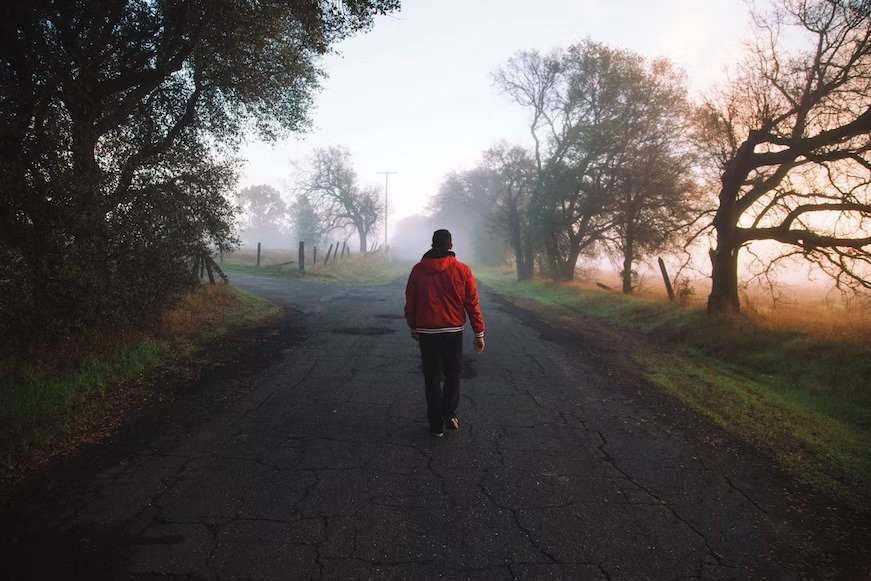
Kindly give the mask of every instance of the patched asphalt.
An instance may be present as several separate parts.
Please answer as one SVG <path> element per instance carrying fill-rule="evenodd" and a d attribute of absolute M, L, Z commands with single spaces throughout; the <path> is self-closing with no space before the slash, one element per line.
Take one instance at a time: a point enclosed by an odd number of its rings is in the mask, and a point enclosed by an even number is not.
<path fill-rule="evenodd" d="M 482 303 L 488 326 L 487 353 L 473 354 L 468 332 L 460 409 L 461 430 L 438 440 L 428 434 L 419 355 L 402 319 L 403 281 L 384 286 L 344 289 L 327 284 L 235 275 L 237 286 L 291 308 L 281 328 L 258 338 L 251 348 L 269 352 L 254 369 L 234 374 L 212 369 L 167 406 L 150 406 L 107 442 L 90 446 L 31 481 L 4 516 L 3 563 L 10 579 L 52 578 L 111 579 L 730 579 L 871 578 L 868 558 L 839 535 L 838 518 L 790 500 L 798 488 L 762 455 L 736 442 L 633 377 L 627 376 L 568 333 L 483 292 Z"/>

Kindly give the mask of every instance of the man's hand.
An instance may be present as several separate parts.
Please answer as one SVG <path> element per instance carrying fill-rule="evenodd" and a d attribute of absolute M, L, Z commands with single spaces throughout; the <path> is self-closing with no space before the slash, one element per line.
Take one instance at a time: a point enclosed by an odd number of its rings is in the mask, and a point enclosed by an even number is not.
<path fill-rule="evenodd" d="M 482 353 L 485 349 L 485 342 L 484 337 L 476 337 L 474 340 L 474 348 L 477 353 Z"/>
<path fill-rule="evenodd" d="M 416 341 L 419 341 L 419 333 L 413 330 L 411 330 L 410 333 L 412 339 Z"/>

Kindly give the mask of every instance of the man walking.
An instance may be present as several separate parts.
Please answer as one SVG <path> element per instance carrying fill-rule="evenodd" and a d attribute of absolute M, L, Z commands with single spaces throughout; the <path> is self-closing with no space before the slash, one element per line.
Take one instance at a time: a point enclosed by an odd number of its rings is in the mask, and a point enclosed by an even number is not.
<path fill-rule="evenodd" d="M 419 342 L 426 388 L 427 412 L 431 434 L 436 437 L 443 437 L 445 428 L 459 430 L 459 420 L 456 413 L 459 401 L 460 376 L 462 364 L 462 338 L 467 313 L 475 334 L 474 345 L 477 352 L 483 352 L 485 347 L 484 335 L 485 325 L 481 312 L 476 284 L 470 268 L 456 259 L 452 247 L 452 238 L 449 230 L 435 230 L 432 239 L 432 247 L 413 268 L 406 287 L 405 316 L 413 338 Z M 442 375 L 444 379 L 443 389 L 441 383 Z"/>

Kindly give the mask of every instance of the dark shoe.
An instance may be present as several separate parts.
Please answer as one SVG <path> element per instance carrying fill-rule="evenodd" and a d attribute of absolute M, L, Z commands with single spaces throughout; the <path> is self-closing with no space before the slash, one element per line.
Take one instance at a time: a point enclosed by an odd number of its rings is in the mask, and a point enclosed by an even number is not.
<path fill-rule="evenodd" d="M 453 430 L 459 430 L 460 424 L 459 419 L 455 416 L 453 416 L 446 421 L 446 425 L 448 429 Z"/>
<path fill-rule="evenodd" d="M 441 438 L 445 435 L 444 431 L 441 431 L 431 430 L 431 435 L 437 438 Z"/>
<path fill-rule="evenodd" d="M 430 431 L 433 436 L 440 438 L 444 436 L 443 422 L 439 421 L 437 422 L 430 422 Z"/>

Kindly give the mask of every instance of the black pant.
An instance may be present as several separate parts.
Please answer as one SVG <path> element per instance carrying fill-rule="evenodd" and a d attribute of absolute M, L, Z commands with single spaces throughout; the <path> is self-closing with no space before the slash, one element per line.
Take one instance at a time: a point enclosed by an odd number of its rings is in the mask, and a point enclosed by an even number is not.
<path fill-rule="evenodd" d="M 445 419 L 452 417 L 455 413 L 459 402 L 460 377 L 462 366 L 462 348 L 463 332 L 456 332 L 427 334 L 419 333 L 419 342 L 422 358 L 426 389 L 427 413 L 431 428 L 441 430 Z M 444 376 L 444 385 L 442 389 L 441 380 Z"/>

